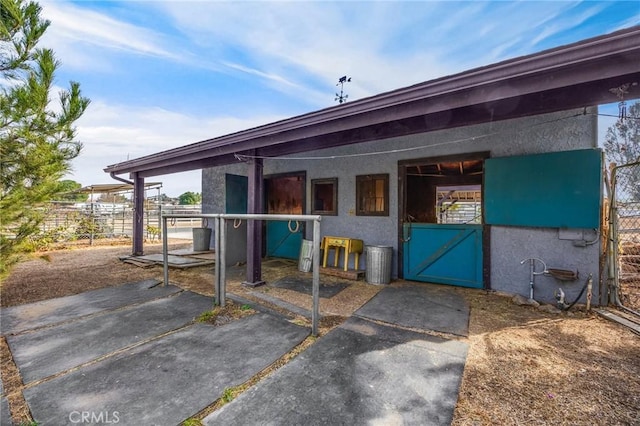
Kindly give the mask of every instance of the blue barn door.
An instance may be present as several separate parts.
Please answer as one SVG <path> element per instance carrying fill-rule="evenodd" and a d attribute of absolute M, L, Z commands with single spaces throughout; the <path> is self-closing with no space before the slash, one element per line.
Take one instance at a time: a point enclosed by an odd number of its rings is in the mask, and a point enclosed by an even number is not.
<path fill-rule="evenodd" d="M 469 156 L 444 157 L 433 159 L 417 160 L 400 164 L 399 174 L 401 178 L 402 212 L 403 221 L 399 230 L 402 234 L 401 241 L 402 277 L 408 280 L 475 288 L 484 288 L 483 241 L 483 181 L 485 152 Z"/>
<path fill-rule="evenodd" d="M 483 288 L 482 230 L 482 225 L 460 224 L 423 224 L 412 223 L 404 225 L 404 278 L 408 280 L 446 284 L 465 287 Z"/>
<path fill-rule="evenodd" d="M 305 189 L 306 173 L 302 172 L 297 172 L 289 174 L 270 176 L 265 179 L 265 211 L 269 214 L 304 214 Z M 276 221 L 266 221 L 266 256 L 293 259 L 298 260 L 304 234 L 304 223 L 300 222 Z"/>

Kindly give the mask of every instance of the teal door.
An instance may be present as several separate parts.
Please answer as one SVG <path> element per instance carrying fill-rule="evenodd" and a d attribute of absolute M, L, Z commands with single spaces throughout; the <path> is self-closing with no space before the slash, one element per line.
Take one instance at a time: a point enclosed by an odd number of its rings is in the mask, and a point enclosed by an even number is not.
<path fill-rule="evenodd" d="M 302 228 L 302 224 L 295 225 L 297 222 L 277 221 L 267 221 L 266 237 L 267 257 L 276 257 L 292 259 L 298 259 L 303 237 Z M 296 231 L 296 226 L 299 228 Z"/>
<path fill-rule="evenodd" d="M 304 209 L 306 173 L 302 172 L 297 172 L 282 175 L 270 176 L 265 179 L 265 211 L 269 214 L 303 214 Z M 266 221 L 266 245 L 266 256 L 293 259 L 298 260 L 304 234 L 304 223 L 292 221 Z"/>
<path fill-rule="evenodd" d="M 226 174 L 225 185 L 225 213 L 232 214 L 247 214 L 248 194 L 248 178 L 245 176 Z"/>
<path fill-rule="evenodd" d="M 444 157 L 407 162 L 400 165 L 401 188 L 404 188 L 402 209 L 401 240 L 402 275 L 404 279 L 425 282 L 475 288 L 484 288 L 483 241 L 483 168 L 485 153 L 461 157 Z"/>
<path fill-rule="evenodd" d="M 477 288 L 483 288 L 482 230 L 482 225 L 460 224 L 407 224 L 403 225 L 404 230 L 403 256 L 404 262 L 403 267 L 405 279 L 410 280 Z"/>

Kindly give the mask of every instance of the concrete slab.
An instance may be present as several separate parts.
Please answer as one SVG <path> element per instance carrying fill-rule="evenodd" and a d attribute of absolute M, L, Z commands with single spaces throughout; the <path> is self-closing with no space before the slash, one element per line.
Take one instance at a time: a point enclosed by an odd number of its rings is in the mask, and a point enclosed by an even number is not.
<path fill-rule="evenodd" d="M 193 248 L 184 248 L 186 249 L 181 249 L 171 250 L 167 253 L 170 255 L 183 256 L 204 255 L 209 255 L 213 256 L 215 254 L 215 250 L 201 251 L 194 251 Z"/>
<path fill-rule="evenodd" d="M 0 399 L 0 426 L 10 426 L 13 424 L 9 408 L 9 406 L 7 398 L 3 397 L 1 398 Z"/>
<path fill-rule="evenodd" d="M 230 403 L 205 418 L 205 425 L 238 424 L 283 425 L 295 424 L 314 425 L 415 424 L 446 425 L 451 424 L 467 352 L 467 344 L 381 325 L 354 317 L 323 337 L 292 361 Z"/>
<path fill-rule="evenodd" d="M 213 298 L 185 291 L 172 297 L 168 297 L 125 308 L 121 310 L 108 312 L 99 315 L 20 335 L 6 337 L 15 362 L 19 369 L 25 384 L 48 377 L 78 366 L 123 348 L 146 340 L 184 326 L 203 312 L 213 308 Z"/>
<path fill-rule="evenodd" d="M 258 313 L 220 327 L 203 324 L 197 324 L 112 357 L 26 389 L 23 393 L 35 420 L 40 424 L 48 425 L 67 424 L 71 413 L 84 411 L 110 417 L 113 423 L 117 413 L 119 424 L 130 425 L 177 424 L 196 413 L 221 396 L 225 388 L 239 385 L 268 366 L 303 340 L 308 335 L 309 330 L 268 314 Z"/>
<path fill-rule="evenodd" d="M 182 291 L 178 287 L 172 286 L 163 287 L 158 280 L 146 280 L 144 281 L 90 291 L 75 295 L 62 297 L 39 302 L 0 309 L 0 318 L 3 335 L 13 334 L 59 323 L 104 311 L 110 310 L 167 296 Z"/>
<path fill-rule="evenodd" d="M 196 259 L 191 257 L 171 255 L 168 255 L 168 262 L 169 266 L 177 268 L 186 268 L 190 267 L 211 265 L 215 263 L 214 261 L 210 260 Z M 131 259 L 138 261 L 151 262 L 155 264 L 163 264 L 164 261 L 163 254 L 159 253 L 160 254 L 152 254 L 148 255 L 131 257 Z"/>
<path fill-rule="evenodd" d="M 287 276 L 268 284 L 268 286 L 279 288 L 282 288 L 310 295 L 312 294 L 312 278 L 302 278 L 294 276 Z M 331 298 L 349 286 L 349 283 L 333 283 L 329 284 L 320 282 L 319 289 L 319 296 L 322 298 Z"/>
<path fill-rule="evenodd" d="M 265 293 L 255 291 L 250 293 L 252 296 L 266 302 L 284 309 L 295 314 L 305 317 L 310 319 L 312 315 L 311 311 L 292 304 L 283 300 L 269 295 Z"/>
<path fill-rule="evenodd" d="M 469 307 L 465 299 L 452 288 L 430 285 L 415 284 L 410 286 L 398 287 L 386 287 L 364 305 L 356 311 L 355 315 L 396 325 L 423 330 L 430 330 L 468 337 Z"/>

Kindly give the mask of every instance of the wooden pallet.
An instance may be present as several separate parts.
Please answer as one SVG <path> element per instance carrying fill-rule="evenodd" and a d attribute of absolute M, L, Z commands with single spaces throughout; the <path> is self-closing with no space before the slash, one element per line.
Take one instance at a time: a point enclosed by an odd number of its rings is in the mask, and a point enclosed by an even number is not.
<path fill-rule="evenodd" d="M 356 280 L 364 279 L 365 271 L 363 270 L 350 270 L 344 271 L 343 268 L 329 267 L 324 267 L 320 266 L 320 273 L 322 274 L 329 275 L 352 280 Z"/>

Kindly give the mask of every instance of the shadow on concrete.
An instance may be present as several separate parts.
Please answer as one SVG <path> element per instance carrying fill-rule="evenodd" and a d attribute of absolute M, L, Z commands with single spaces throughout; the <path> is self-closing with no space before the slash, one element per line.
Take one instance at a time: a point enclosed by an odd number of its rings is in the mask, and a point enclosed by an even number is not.
<path fill-rule="evenodd" d="M 187 325 L 203 312 L 213 308 L 213 298 L 186 291 L 173 296 L 154 300 L 140 305 L 130 306 L 116 311 L 112 311 L 28 333 L 7 337 L 7 341 L 25 384 L 65 371 L 121 349 Z"/>
<path fill-rule="evenodd" d="M 434 331 L 463 336 L 468 336 L 469 313 L 470 309 L 465 299 L 452 288 L 434 285 L 422 284 L 413 284 L 401 287 L 386 287 L 364 305 L 356 311 L 354 315 L 404 327 L 428 331 Z"/>
<path fill-rule="evenodd" d="M 106 417 L 126 425 L 177 424 L 206 407 L 222 395 L 224 389 L 243 383 L 278 359 L 302 341 L 309 334 L 308 330 L 271 315 L 259 313 L 219 327 L 203 324 L 196 324 L 101 361 L 26 389 L 23 393 L 35 420 L 40 424 L 55 425 L 73 422 L 75 413 L 89 412 Z"/>
<path fill-rule="evenodd" d="M 312 279 L 294 276 L 287 276 L 267 285 L 271 287 L 281 288 L 294 291 L 305 294 L 312 295 Z M 328 284 L 326 283 L 320 282 L 319 289 L 319 297 L 324 298 L 331 298 L 349 286 L 351 284 L 342 282 Z"/>
<path fill-rule="evenodd" d="M 182 291 L 178 287 L 172 286 L 163 287 L 158 280 L 147 280 L 114 287 L 108 287 L 73 295 L 28 304 L 5 308 L 0 311 L 0 320 L 2 324 L 2 335 L 13 334 L 56 324 L 94 314 L 100 312 L 110 310 L 167 296 Z"/>
<path fill-rule="evenodd" d="M 274 374 L 243 394 L 231 403 L 208 416 L 203 422 L 208 425 L 229 424 L 255 424 L 270 425 L 293 424 L 317 425 L 336 424 L 450 424 L 456 403 L 467 351 L 467 344 L 377 324 L 360 318 L 350 318 L 347 322 L 320 339 L 312 346 Z"/>

